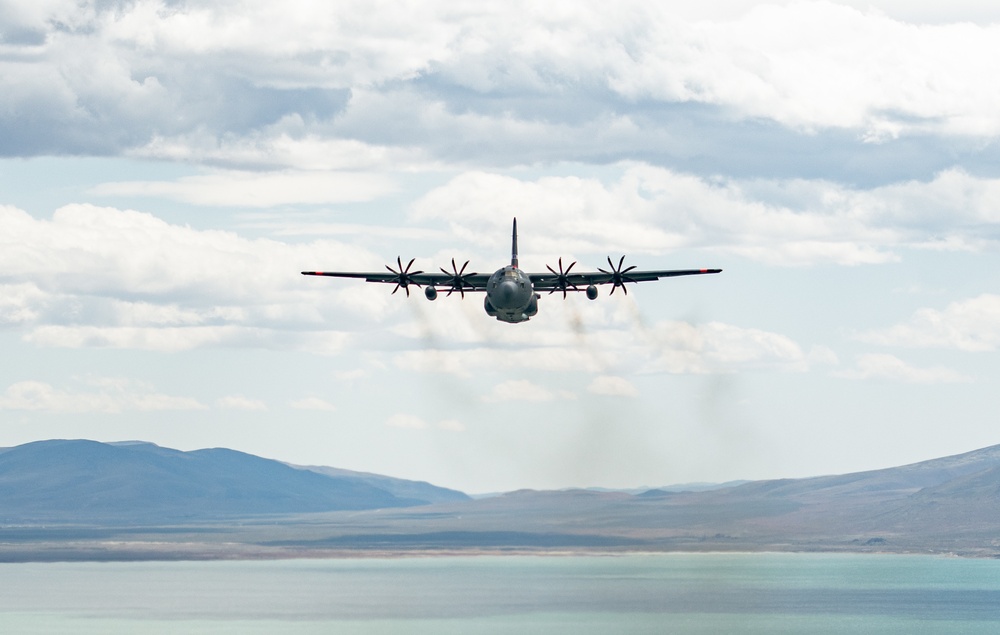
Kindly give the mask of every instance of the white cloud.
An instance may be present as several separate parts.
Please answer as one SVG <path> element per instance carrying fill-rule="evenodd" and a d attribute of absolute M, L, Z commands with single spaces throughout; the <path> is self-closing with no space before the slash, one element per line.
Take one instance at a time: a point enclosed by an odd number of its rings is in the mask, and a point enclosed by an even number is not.
<path fill-rule="evenodd" d="M 765 370 L 788 372 L 804 372 L 810 368 L 810 358 L 798 344 L 786 336 L 761 330 L 714 322 L 696 325 L 683 322 L 661 322 L 643 333 L 649 348 L 645 371 L 676 373 L 705 373 Z"/>
<path fill-rule="evenodd" d="M 200 205 L 250 207 L 270 207 L 293 204 L 323 204 L 367 201 L 391 193 L 395 186 L 384 175 L 363 173 L 337 172 L 236 172 L 230 171 L 181 178 L 175 181 L 132 181 L 105 183 L 92 188 L 93 193 L 104 196 L 150 196 L 167 198 Z"/>
<path fill-rule="evenodd" d="M 852 7 L 862 11 L 877 11 L 901 21 L 922 24 L 966 22 L 988 24 L 1000 21 L 1000 8 L 991 3 L 980 0 L 954 0 L 946 4 L 935 2 L 924 2 L 913 0 L 835 0 L 837 5 Z M 676 5 L 673 9 L 675 14 L 691 20 L 730 20 L 744 15 L 758 5 L 784 6 L 801 0 L 718 0 L 710 3 L 685 3 Z"/>
<path fill-rule="evenodd" d="M 554 347 L 532 350 L 530 354 L 519 354 L 508 350 L 484 347 L 475 349 L 452 350 L 436 349 L 405 351 L 396 355 L 394 361 L 398 369 L 419 372 L 438 372 L 466 376 L 477 370 L 502 371 L 512 369 L 529 369 L 558 372 L 575 371 L 597 372 L 603 367 L 603 363 L 589 352 L 575 348 Z"/>
<path fill-rule="evenodd" d="M 882 379 L 922 384 L 968 382 L 969 378 L 951 369 L 942 367 L 916 368 L 908 365 L 897 357 L 886 354 L 870 354 L 859 356 L 856 369 L 834 372 L 833 376 L 859 380 Z"/>
<path fill-rule="evenodd" d="M 459 421 L 451 419 L 441 421 L 436 424 L 439 429 L 454 432 L 462 432 L 466 431 L 466 426 Z"/>
<path fill-rule="evenodd" d="M 33 283 L 28 282 L 16 284 L 0 284 L 0 326 L 13 324 L 30 323 L 38 319 L 40 313 L 47 302 L 47 295 Z"/>
<path fill-rule="evenodd" d="M 173 352 L 210 347 L 255 348 L 303 351 L 323 355 L 336 355 L 344 350 L 349 337 L 347 333 L 327 332 L 316 332 L 286 333 L 279 330 L 232 325 L 201 327 L 116 327 L 47 325 L 34 328 L 22 338 L 26 341 L 39 346 L 66 348 L 113 348 Z"/>
<path fill-rule="evenodd" d="M 460 175 L 445 185 L 430 192 L 414 205 L 414 218 L 418 220 L 443 219 L 449 222 L 457 238 L 474 245 L 493 245 L 499 236 L 509 234 L 512 210 L 516 211 L 526 238 L 530 236 L 533 253 L 552 253 L 560 251 L 596 252 L 628 246 L 632 251 L 661 251 L 689 244 L 692 237 L 683 235 L 680 227 L 658 226 L 649 222 L 655 215 L 655 206 L 638 191 L 649 184 L 634 170 L 628 170 L 620 183 L 607 187 L 597 180 L 574 177 L 543 177 L 534 182 L 490 173 L 468 172 Z"/>
<path fill-rule="evenodd" d="M 387 426 L 403 429 L 418 430 L 426 430 L 432 427 L 449 432 L 463 432 L 467 429 L 460 421 L 453 419 L 448 419 L 440 421 L 432 425 L 423 419 L 417 416 L 403 413 L 398 413 L 390 417 L 386 422 Z"/>
<path fill-rule="evenodd" d="M 334 373 L 335 378 L 341 381 L 353 381 L 366 378 L 371 375 L 371 371 L 367 369 L 352 369 L 354 370 L 340 371 Z"/>
<path fill-rule="evenodd" d="M 836 355 L 827 347 L 815 347 L 807 351 L 789 337 L 777 333 L 716 322 L 701 324 L 667 321 L 646 326 L 633 316 L 623 315 L 603 327 L 597 317 L 585 336 L 574 335 L 569 327 L 563 329 L 564 344 L 548 345 L 550 341 L 559 342 L 560 338 L 549 338 L 547 329 L 541 329 L 525 340 L 490 339 L 488 332 L 473 340 L 474 346 L 456 349 L 430 347 L 396 352 L 392 361 L 398 369 L 410 372 L 446 373 L 468 378 L 483 372 L 506 373 L 525 370 L 564 373 L 589 373 L 610 378 L 596 382 L 596 387 L 609 388 L 617 368 L 633 368 L 645 373 L 696 374 L 753 371 L 804 372 L 815 366 L 836 364 Z M 497 401 L 520 394 L 532 400 L 571 399 L 573 394 L 550 391 L 526 380 L 507 380 L 497 385 L 483 399 Z M 449 342 L 446 332 L 430 338 L 430 342 Z M 530 347 L 530 354 L 508 347 L 514 344 Z"/>
<path fill-rule="evenodd" d="M 577 177 L 544 177 L 534 180 L 477 172 L 464 173 L 425 195 L 413 208 L 416 221 L 447 221 L 459 242 L 482 247 L 497 245 L 497 236 L 509 232 L 510 210 L 516 210 L 524 240 L 532 249 L 522 258 L 527 266 L 539 253 L 554 265 L 556 254 L 660 253 L 681 248 L 699 248 L 732 253 L 768 264 L 804 265 L 828 262 L 845 265 L 876 264 L 898 260 L 901 248 L 971 251 L 999 247 L 981 228 L 1000 224 L 1000 215 L 994 202 L 1000 197 L 1000 179 L 975 177 L 957 169 L 943 171 L 928 181 L 909 181 L 868 189 L 857 189 L 823 180 L 745 180 L 721 177 L 705 178 L 642 164 L 621 164 L 621 178 L 611 183 Z M 607 267 L 600 259 L 577 267 Z"/>
<path fill-rule="evenodd" d="M 837 355 L 831 348 L 824 346 L 813 346 L 808 353 L 808 360 L 811 365 L 835 365 L 839 363 L 839 359 Z"/>
<path fill-rule="evenodd" d="M 624 397 L 630 398 L 639 396 L 639 391 L 632 383 L 621 377 L 602 375 L 595 378 L 589 385 L 587 389 L 591 393 L 605 396 Z"/>
<path fill-rule="evenodd" d="M 307 397 L 291 402 L 291 407 L 295 409 L 324 411 L 331 412 L 337 410 L 337 407 L 333 404 L 327 401 L 317 397 Z"/>
<path fill-rule="evenodd" d="M 344 1 L 334 7 L 304 0 L 277 7 L 262 0 L 174 5 L 148 0 L 110 6 L 51 1 L 40 10 L 23 1 L 4 4 L 10 35 L 32 54 L 8 55 L 0 65 L 0 108 L 11 121 L 39 122 L 30 134 L 12 140 L 27 153 L 132 148 L 148 155 L 261 162 L 257 156 L 264 147 L 276 164 L 297 164 L 297 154 L 284 148 L 329 138 L 390 137 L 397 146 L 433 145 L 449 130 L 453 139 L 518 139 L 545 154 L 554 146 L 581 148 L 624 130 L 627 138 L 641 141 L 649 103 L 689 103 L 717 107 L 726 120 L 771 120 L 800 131 L 848 129 L 873 142 L 908 133 L 994 137 L 1000 132 L 1000 87 L 990 63 L 1000 56 L 1000 25 L 983 23 L 911 24 L 889 16 L 909 14 L 897 7 L 887 14 L 834 2 L 741 3 L 737 9 L 680 10 L 672 3 L 578 1 L 541 7 L 533 3 Z M 388 96 L 395 119 L 373 109 L 367 93 Z M 553 109 L 553 101 L 571 99 L 586 107 Z"/>
<path fill-rule="evenodd" d="M 267 410 L 267 406 L 263 401 L 249 398 L 243 395 L 236 394 L 219 398 L 216 402 L 217 407 L 224 409 L 233 410 L 260 411 Z"/>
<path fill-rule="evenodd" d="M 433 319 L 422 315 L 414 323 L 392 330 L 414 340 L 411 350 L 395 350 L 390 360 L 400 370 L 419 373 L 443 373 L 472 378 L 483 373 L 507 373 L 522 371 L 587 374 L 614 377 L 626 369 L 647 373 L 697 374 L 751 371 L 804 372 L 816 366 L 837 364 L 837 356 L 830 348 L 818 345 L 806 350 L 789 337 L 774 332 L 718 322 L 696 324 L 680 321 L 666 321 L 649 324 L 641 317 L 639 304 L 629 295 L 616 302 L 605 298 L 603 302 L 591 303 L 578 296 L 565 301 L 560 298 L 543 299 L 539 316 L 522 328 L 484 319 L 479 302 L 439 301 L 433 305 Z M 504 380 L 483 398 L 494 401 L 510 397 L 520 391 L 538 400 L 575 398 L 568 394 L 554 392 L 523 380 Z M 586 303 L 586 318 L 581 316 L 580 300 Z"/>
<path fill-rule="evenodd" d="M 999 49 L 998 27 L 968 24 L 920 25 L 904 24 L 876 12 L 865 12 L 828 2 L 800 2 L 779 6 L 762 4 L 735 21 L 708 23 L 682 23 L 672 18 L 666 5 L 648 16 L 652 23 L 637 47 L 637 62 L 613 68 L 610 84 L 624 95 L 675 101 L 693 101 L 723 105 L 749 117 L 766 117 L 797 128 L 838 127 L 861 129 L 874 138 L 910 130 L 920 130 L 992 136 L 1000 132 L 1000 116 L 988 105 L 1000 96 L 1000 85 L 989 76 L 988 62 Z"/>
<path fill-rule="evenodd" d="M 406 429 L 425 429 L 429 426 L 424 420 L 419 417 L 412 415 L 399 413 L 391 416 L 386 420 L 386 425 L 392 427 Z"/>
<path fill-rule="evenodd" d="M 973 352 L 995 351 L 1000 345 L 1000 295 L 984 294 L 977 297 L 951 303 L 943 310 L 926 308 L 918 310 L 908 322 L 895 325 L 886 329 L 869 331 L 856 336 L 859 340 L 875 344 L 916 348 L 947 348 Z"/>
<path fill-rule="evenodd" d="M 131 380 L 112 378 L 85 379 L 91 390 L 63 390 L 41 381 L 22 381 L 10 385 L 0 397 L 0 410 L 22 410 L 61 413 L 86 413 L 90 412 L 117 413 L 128 411 L 197 410 L 207 408 L 195 399 L 167 395 L 156 392 L 149 384 Z"/>
<path fill-rule="evenodd" d="M 0 207 L 0 222 L 4 227 L 4 249 L 0 250 L 0 270 L 12 284 L 5 284 L 0 306 L 0 322 L 24 327 L 26 340 L 40 345 L 72 347 L 97 346 L 159 350 L 182 350 L 207 346 L 249 346 L 313 351 L 325 354 L 340 352 L 349 338 L 342 327 L 355 322 L 381 319 L 393 310 L 384 289 L 351 288 L 299 275 L 301 269 L 378 267 L 379 259 L 350 244 L 324 240 L 298 246 L 266 239 L 250 240 L 231 232 L 172 225 L 149 214 L 83 205 L 71 205 L 58 209 L 51 220 L 37 219 L 14 207 Z"/>
<path fill-rule="evenodd" d="M 289 277 L 302 270 L 302 261 L 336 264 L 355 262 L 377 264 L 373 256 L 349 244 L 325 241 L 304 245 L 292 245 L 265 239 L 250 240 L 228 231 L 194 229 L 190 227 L 170 224 L 150 214 L 132 211 L 75 204 L 59 208 L 50 220 L 39 220 L 16 208 L 0 206 L 0 218 L 9 242 L 0 258 L 6 276 L 29 275 L 45 290 L 97 294 L 116 291 L 148 299 L 167 294 L 209 296 L 221 302 L 256 299 L 255 304 L 269 306 L 261 299 L 275 298 L 286 300 L 289 294 L 278 292 L 290 288 Z"/>
<path fill-rule="evenodd" d="M 542 402 L 556 400 L 559 395 L 539 385 L 527 380 L 508 380 L 495 385 L 489 394 L 482 396 L 485 402 L 495 403 Z"/>
<path fill-rule="evenodd" d="M 332 192 L 327 184 L 304 181 L 314 192 L 324 192 L 331 201 L 355 200 L 372 193 L 392 189 L 394 184 L 378 173 L 392 169 L 429 169 L 434 163 L 421 149 L 380 145 L 352 139 L 338 139 L 307 131 L 305 123 L 299 115 L 291 115 L 274 124 L 239 137 L 229 136 L 219 139 L 205 130 L 168 138 L 156 135 L 145 146 L 129 151 L 130 156 L 178 161 L 270 169 L 276 166 L 287 166 L 314 175 L 329 175 L 354 197 Z M 173 186 L 163 183 L 152 183 L 154 187 L 172 188 L 173 195 L 195 196 L 202 187 L 219 185 L 228 178 L 238 181 L 246 178 L 244 173 L 237 171 L 210 172 L 202 182 L 185 180 Z M 354 172 L 361 174 L 363 189 L 344 181 Z M 200 196 L 203 201 L 223 197 L 221 192 L 208 197 Z M 278 172 L 288 179 L 297 176 L 293 173 Z M 137 189 L 133 182 L 125 182 L 124 186 Z M 276 175 L 272 175 L 271 184 L 277 185 Z M 99 186 L 98 191 L 104 192 L 107 186 Z M 135 194 L 148 193 L 140 190 Z"/>

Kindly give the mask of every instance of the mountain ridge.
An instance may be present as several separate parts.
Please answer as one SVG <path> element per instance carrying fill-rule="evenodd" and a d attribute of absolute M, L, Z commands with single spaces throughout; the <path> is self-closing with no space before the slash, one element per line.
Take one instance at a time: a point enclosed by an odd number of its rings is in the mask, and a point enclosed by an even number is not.
<path fill-rule="evenodd" d="M 185 452 L 143 442 L 107 443 L 85 440 L 51 440 L 28 443 L 0 452 L 0 517 L 10 520 L 37 518 L 52 521 L 71 515 L 73 520 L 98 521 L 216 517 L 263 514 L 283 514 L 423 505 L 432 501 L 400 496 L 349 475 L 325 475 L 314 471 L 297 469 L 280 462 L 225 448 L 209 448 Z"/>
<path fill-rule="evenodd" d="M 330 468 L 294 466 L 222 448 L 184 452 L 142 443 L 111 445 L 88 442 L 55 441 L 0 450 L 0 561 L 62 558 L 99 559 L 118 558 L 325 557 L 364 553 L 531 552 L 558 550 L 641 551 L 824 551 L 936 553 L 1000 557 L 1000 445 L 897 467 L 838 475 L 757 481 L 695 491 L 651 489 L 638 493 L 586 489 L 513 491 L 477 500 L 441 487 L 441 498 L 431 503 L 400 497 L 371 485 L 391 478 Z M 312 486 L 343 485 L 346 479 L 355 493 L 376 491 L 378 499 L 313 500 Z M 35 506 L 11 520 L 12 503 L 60 491 L 73 500 L 60 510 Z M 26 469 L 45 447 L 57 451 L 46 479 Z M 165 509 L 141 504 L 144 497 L 155 497 L 166 489 L 171 498 Z M 90 513 L 79 480 L 89 481 L 91 506 L 102 503 L 105 515 Z M 400 484 L 397 493 L 412 493 L 433 485 L 413 481 Z M 216 475 L 210 486 L 192 476 Z M 90 462 L 100 459 L 104 468 L 95 472 Z"/>

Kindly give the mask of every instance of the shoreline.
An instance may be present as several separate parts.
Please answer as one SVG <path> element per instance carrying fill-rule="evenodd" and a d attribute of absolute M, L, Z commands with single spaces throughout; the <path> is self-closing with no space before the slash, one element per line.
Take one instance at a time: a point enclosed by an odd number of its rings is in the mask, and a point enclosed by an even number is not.
<path fill-rule="evenodd" d="M 513 547 L 509 548 L 361 549 L 311 549 L 265 548 L 243 545 L 189 545 L 187 549 L 179 545 L 127 545 L 111 544 L 33 546 L 11 549 L 9 545 L 0 545 L 0 564 L 100 562 L 215 562 L 254 561 L 402 559 L 520 557 L 588 557 L 603 558 L 626 557 L 659 557 L 675 555 L 757 555 L 765 554 L 889 556 L 917 556 L 972 559 L 1000 559 L 1000 554 L 994 549 L 983 548 L 958 550 L 906 549 L 853 550 L 841 548 L 776 548 L 773 544 L 757 549 L 743 547 L 732 549 L 707 548 L 703 549 L 619 549 L 543 548 Z"/>

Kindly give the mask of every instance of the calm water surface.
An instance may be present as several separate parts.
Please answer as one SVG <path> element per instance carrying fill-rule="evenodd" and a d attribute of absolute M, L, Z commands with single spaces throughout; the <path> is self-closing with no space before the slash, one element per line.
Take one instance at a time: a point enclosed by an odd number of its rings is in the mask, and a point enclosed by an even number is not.
<path fill-rule="evenodd" d="M 625 556 L 507 556 L 168 563 L 52 563 L 0 564 L 0 633 L 662 633 L 1000 633 L 1000 561 L 908 556 L 784 554 L 665 554 Z"/>

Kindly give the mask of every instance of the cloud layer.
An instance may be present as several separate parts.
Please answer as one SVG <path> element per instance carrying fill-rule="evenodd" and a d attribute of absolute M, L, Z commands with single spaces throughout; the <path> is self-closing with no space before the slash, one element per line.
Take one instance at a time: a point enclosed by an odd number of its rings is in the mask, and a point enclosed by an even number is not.
<path fill-rule="evenodd" d="M 327 241 L 298 246 L 267 240 L 251 240 L 226 231 L 202 230 L 167 223 L 149 214 L 85 205 L 70 205 L 57 210 L 51 220 L 39 220 L 16 208 L 0 207 L 0 221 L 5 229 L 5 246 L 0 257 L 5 293 L 0 305 L 0 323 L 27 329 L 26 339 L 39 345 L 72 347 L 103 346 L 169 351 L 208 346 L 245 346 L 333 352 L 342 349 L 347 336 L 336 329 L 346 315 L 380 316 L 386 305 L 385 295 L 360 288 L 345 298 L 343 290 L 307 284 L 298 274 L 304 263 L 377 266 L 370 254 L 349 245 Z"/>
<path fill-rule="evenodd" d="M 695 150 L 700 136 L 719 139 L 718 130 L 753 139 L 731 125 L 765 122 L 789 131 L 801 148 L 809 147 L 809 136 L 843 130 L 860 143 L 885 143 L 904 137 L 952 137 L 992 140 L 1000 133 L 1000 83 L 990 64 L 1000 56 L 1000 27 L 988 24 L 906 23 L 880 12 L 827 2 L 762 4 L 707 16 L 686 15 L 670 6 L 633 0 L 613 5 L 592 1 L 539 6 L 523 1 L 491 5 L 474 2 L 344 2 L 328 6 L 302 0 L 277 7 L 261 0 L 109 3 L 17 0 L 5 3 L 0 66 L 0 123 L 7 155 L 30 156 L 47 153 L 120 153 L 260 165 L 317 163 L 309 151 L 301 162 L 286 148 L 352 143 L 359 149 L 357 166 L 368 165 L 388 147 L 426 160 L 528 163 L 564 158 L 599 162 L 637 152 L 676 159 L 678 142 Z"/>
<path fill-rule="evenodd" d="M 43 381 L 19 381 L 9 386 L 0 396 L 0 410 L 19 410 L 52 413 L 110 413 L 115 414 L 127 411 L 204 410 L 206 406 L 191 398 L 172 396 L 156 392 L 149 384 L 129 379 L 113 378 L 88 378 L 83 381 L 85 388 L 73 390 L 58 389 Z"/>
<path fill-rule="evenodd" d="M 414 218 L 420 221 L 446 220 L 458 237 L 473 244 L 490 245 L 509 223 L 510 210 L 516 210 L 523 227 L 529 228 L 535 253 L 655 253 L 694 247 L 730 253 L 769 264 L 799 265 L 829 262 L 847 265 L 874 264 L 899 260 L 901 249 L 966 250 L 998 249 L 1000 180 L 976 177 L 959 170 L 946 170 L 928 181 L 915 180 L 873 188 L 856 188 L 824 180 L 769 180 L 702 177 L 643 164 L 623 164 L 619 178 L 611 183 L 578 177 L 544 177 L 532 181 L 489 173 L 467 172 L 425 195 L 414 207 Z"/>
<path fill-rule="evenodd" d="M 942 310 L 928 308 L 920 309 L 906 322 L 883 329 L 874 330 L 858 335 L 860 340 L 874 344 L 912 348 L 941 348 L 972 352 L 989 352 L 997 350 L 1000 345 L 1000 296 L 993 294 L 983 294 L 974 298 L 953 302 Z"/>

